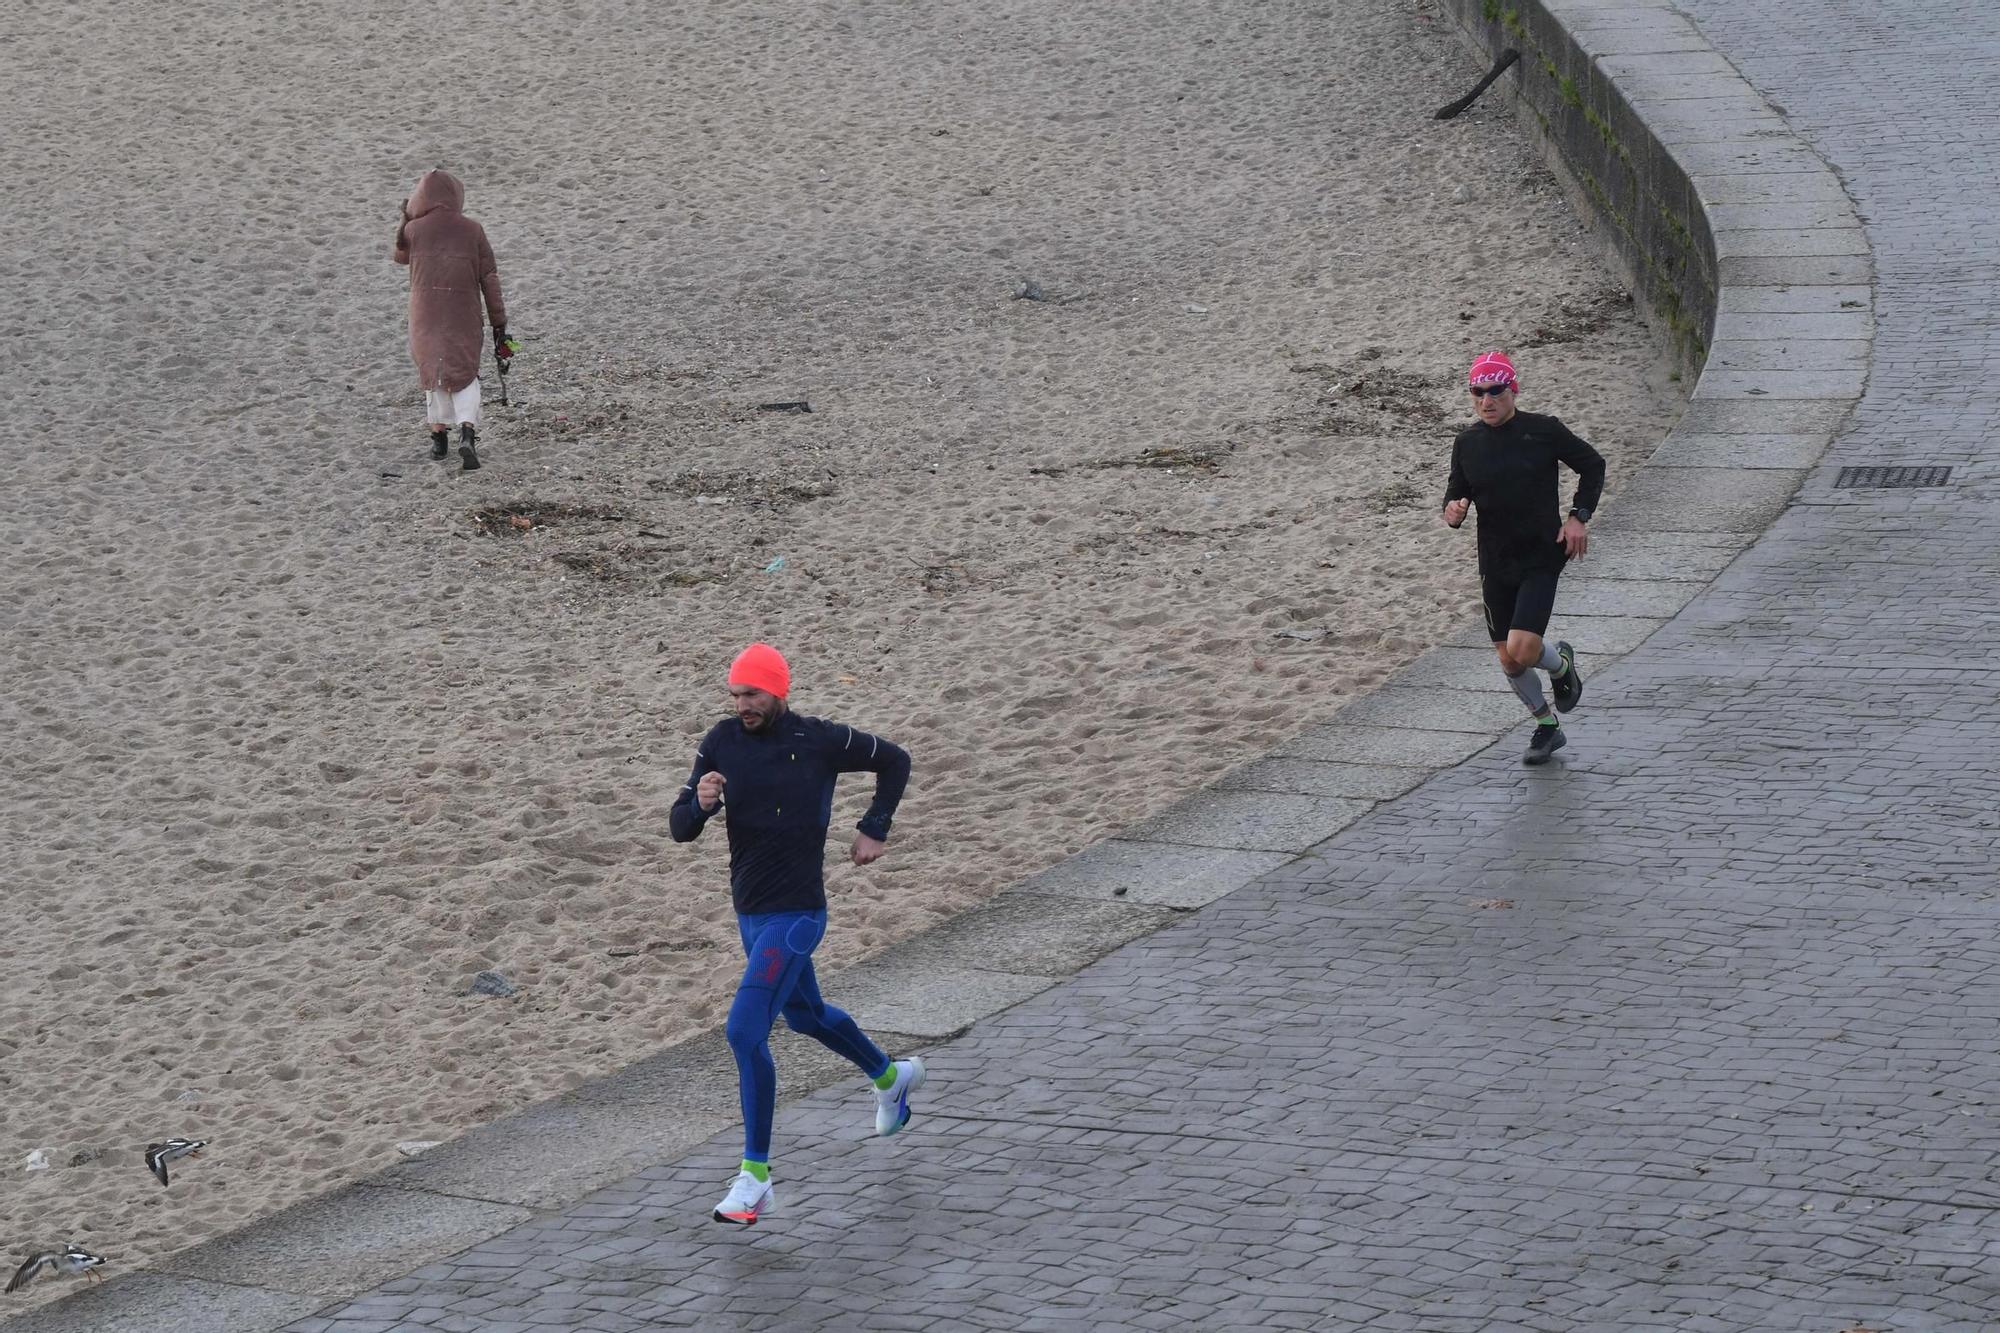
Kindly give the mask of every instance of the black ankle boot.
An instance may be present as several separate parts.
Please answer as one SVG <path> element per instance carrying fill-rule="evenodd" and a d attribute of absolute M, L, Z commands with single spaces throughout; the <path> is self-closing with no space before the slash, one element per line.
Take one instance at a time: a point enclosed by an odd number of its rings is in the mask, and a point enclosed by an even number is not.
<path fill-rule="evenodd" d="M 476 452 L 476 429 L 469 424 L 462 424 L 460 428 L 460 440 L 459 453 L 462 463 L 462 471 L 478 470 L 481 465 Z"/>
<path fill-rule="evenodd" d="M 445 430 L 436 430 L 431 432 L 431 450 L 430 457 L 434 460 L 444 460 L 449 454 L 449 432 Z"/>

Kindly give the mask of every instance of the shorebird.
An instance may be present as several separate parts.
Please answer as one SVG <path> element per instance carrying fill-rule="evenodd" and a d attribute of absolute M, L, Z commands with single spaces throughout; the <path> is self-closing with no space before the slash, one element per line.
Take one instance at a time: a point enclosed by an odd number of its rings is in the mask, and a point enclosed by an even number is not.
<path fill-rule="evenodd" d="M 162 1142 L 149 1144 L 145 1151 L 145 1163 L 164 1188 L 170 1183 L 166 1164 L 181 1158 L 197 1156 L 209 1141 L 173 1138 Z"/>
<path fill-rule="evenodd" d="M 93 1270 L 107 1262 L 105 1258 L 91 1253 L 71 1242 L 62 1250 L 31 1254 L 23 1263 L 5 1288 L 6 1293 L 12 1293 L 25 1287 L 46 1269 L 52 1269 L 59 1274 L 72 1276 L 83 1272 L 94 1278 L 100 1276 Z"/>

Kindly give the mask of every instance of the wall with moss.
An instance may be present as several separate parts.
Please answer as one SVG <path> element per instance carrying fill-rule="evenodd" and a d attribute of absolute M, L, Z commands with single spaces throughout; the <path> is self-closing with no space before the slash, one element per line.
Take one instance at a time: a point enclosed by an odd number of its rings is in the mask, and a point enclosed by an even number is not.
<path fill-rule="evenodd" d="M 1627 270 L 1638 301 L 1669 335 L 1678 368 L 1689 383 L 1701 372 L 1712 336 L 1716 306 L 1716 253 L 1706 216 L 1684 172 L 1627 104 L 1615 84 L 1537 0 L 1437 0 L 1490 62 L 1509 46 L 1521 51 L 1521 59 L 1486 96 L 1511 92 L 1521 113 L 1539 132 L 1545 154 L 1594 211 L 1611 246 Z"/>

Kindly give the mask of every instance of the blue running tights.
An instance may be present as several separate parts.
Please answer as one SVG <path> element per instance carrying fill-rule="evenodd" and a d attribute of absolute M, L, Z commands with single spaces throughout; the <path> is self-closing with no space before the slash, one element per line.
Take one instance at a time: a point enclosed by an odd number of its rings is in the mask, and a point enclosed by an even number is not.
<path fill-rule="evenodd" d="M 726 1036 L 737 1063 L 745 1131 L 745 1158 L 768 1162 L 776 1096 L 776 1071 L 767 1040 L 780 1013 L 792 1030 L 813 1038 L 859 1067 L 872 1081 L 889 1069 L 889 1057 L 863 1033 L 847 1013 L 825 1002 L 818 987 L 810 955 L 824 934 L 827 919 L 824 911 L 741 915 L 737 918 L 747 964 L 727 1019 Z"/>

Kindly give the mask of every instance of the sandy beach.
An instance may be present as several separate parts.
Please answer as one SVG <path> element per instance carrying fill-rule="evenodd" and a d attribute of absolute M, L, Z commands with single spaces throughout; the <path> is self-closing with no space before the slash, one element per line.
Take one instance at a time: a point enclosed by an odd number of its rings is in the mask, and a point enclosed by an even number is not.
<path fill-rule="evenodd" d="M 737 648 L 765 637 L 791 657 L 796 708 L 883 732 L 913 751 L 916 775 L 882 863 L 833 869 L 823 971 L 879 950 L 1166 806 L 1333 710 L 1477 615 L 1472 539 L 1435 521 L 1470 357 L 1503 346 L 1522 366 L 1524 409 L 1556 413 L 1611 459 L 1607 506 L 1678 415 L 1681 391 L 1573 212 L 1496 100 L 1446 124 L 1429 117 L 1481 73 L 1421 0 L 1064 0 L 441 4 L 418 30 L 400 5 L 111 5 L 24 5 L 1 52 L 0 415 L 9 500 L 0 583 L 0 830 L 10 927 L 0 944 L 0 1238 L 12 1256 L 72 1238 L 128 1270 L 398 1160 L 398 1141 L 440 1140 L 722 1022 L 738 968 L 722 838 L 675 846 L 664 823 Z M 521 353 L 503 409 L 490 376 L 479 473 L 430 462 L 405 338 L 406 276 L 388 258 L 400 199 L 430 166 L 453 170 L 494 243 Z M 163 1191 L 139 1161 L 142 1144 L 176 1134 L 213 1140 Z M 844 846 L 869 788 L 849 781 L 831 839 Z M 48 1279 L 0 1304 L 5 1316 L 71 1289 Z M 488 968 L 522 988 L 508 1000 L 464 993 Z"/>

